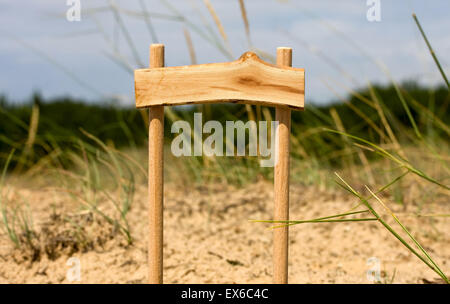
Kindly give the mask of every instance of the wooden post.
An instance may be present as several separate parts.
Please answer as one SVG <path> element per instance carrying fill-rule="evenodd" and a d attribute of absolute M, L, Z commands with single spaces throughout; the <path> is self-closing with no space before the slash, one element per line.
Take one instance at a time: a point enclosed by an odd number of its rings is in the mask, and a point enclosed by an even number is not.
<path fill-rule="evenodd" d="M 163 167 L 164 116 L 164 106 L 159 105 L 149 107 L 149 158 L 148 171 L 149 203 L 149 241 L 148 252 L 149 284 L 163 284 Z M 150 48 L 150 68 L 164 67 L 164 44 L 152 44 Z"/>
<path fill-rule="evenodd" d="M 274 221 L 281 221 L 289 220 L 289 192 L 290 140 L 291 118 L 291 110 L 286 107 L 278 107 L 276 109 L 276 121 L 278 121 L 277 136 L 276 162 L 275 166 L 274 183 L 274 196 L 275 200 L 274 213 Z M 283 227 L 274 229 L 273 250 L 273 283 L 278 284 L 288 284 L 288 227 Z M 277 50 L 277 65 L 281 67 L 286 66 L 292 67 L 292 48 L 279 47 Z"/>
<path fill-rule="evenodd" d="M 274 195 L 275 201 L 274 220 L 289 220 L 289 166 L 291 115 L 291 110 L 304 110 L 305 69 L 292 68 L 292 48 L 277 48 L 277 66 L 262 61 L 255 53 L 246 52 L 237 60 L 231 62 L 173 67 L 164 67 L 164 46 L 160 44 L 153 44 L 150 53 L 150 68 L 134 70 L 136 108 L 150 108 L 149 121 L 149 246 L 148 258 L 150 283 L 163 283 L 163 147 L 164 125 L 164 107 L 188 104 L 204 104 L 234 102 L 276 107 L 276 119 L 279 123 L 277 128 L 276 159 L 274 178 Z M 274 229 L 273 265 L 273 283 L 288 283 L 288 227 Z"/>

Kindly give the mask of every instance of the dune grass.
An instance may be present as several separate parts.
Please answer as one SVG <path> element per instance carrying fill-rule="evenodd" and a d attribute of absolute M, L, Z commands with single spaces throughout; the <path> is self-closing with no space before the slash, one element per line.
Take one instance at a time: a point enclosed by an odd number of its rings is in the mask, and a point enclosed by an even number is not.
<path fill-rule="evenodd" d="M 287 225 L 376 221 L 382 225 L 412 253 L 445 281 L 450 283 L 444 272 L 380 197 L 381 192 L 390 191 L 399 203 L 403 204 L 404 176 L 416 176 L 424 189 L 432 184 L 432 191 L 448 196 L 449 184 L 449 117 L 447 112 L 450 99 L 448 80 L 416 15 L 412 15 L 448 88 L 429 89 L 409 84 L 399 84 L 386 73 L 392 84 L 384 87 L 368 83 L 366 90 L 348 90 L 348 97 L 340 98 L 337 103 L 322 107 L 307 104 L 305 113 L 292 113 L 291 158 L 291 182 L 315 186 L 334 187 L 332 172 L 337 171 L 338 185 L 355 197 L 359 202 L 353 209 L 338 214 L 321 216 L 315 219 L 283 221 L 259 220 L 255 221 L 276 224 L 274 228 Z M 7 106 L 4 100 L 0 105 L 0 115 L 8 124 L 0 135 L 0 157 L 4 167 L 0 183 L 0 189 L 3 193 L 7 173 L 33 176 L 44 171 L 60 177 L 61 184 L 53 188 L 67 193 L 80 203 L 81 208 L 96 214 L 118 229 L 131 246 L 134 239 L 127 221 L 127 215 L 132 205 L 135 184 L 146 179 L 145 153 L 129 156 L 125 149 L 145 150 L 148 121 L 147 111 L 124 110 L 110 108 L 105 111 L 86 107 L 82 115 L 100 113 L 94 125 L 84 124 L 82 130 L 74 120 L 76 127 L 64 128 L 55 123 L 58 118 L 45 113 L 47 105 L 37 102 L 19 109 Z M 113 19 L 126 41 L 131 57 L 114 47 L 114 40 L 97 24 L 99 32 L 115 52 L 106 55 L 130 73 L 136 68 L 144 65 L 139 57 L 132 35 L 127 29 L 123 18 L 138 18 L 143 21 L 153 42 L 159 41 L 152 20 L 157 18 L 181 23 L 192 64 L 197 62 L 192 36 L 196 35 L 229 59 L 234 59 L 228 36 L 212 1 L 202 1 L 215 26 L 196 8 L 196 18 L 203 21 L 203 27 L 192 21 L 193 16 L 186 16 L 167 0 L 160 0 L 171 14 L 157 14 L 148 10 L 145 1 L 141 1 L 141 11 L 130 11 L 110 0 L 104 8 L 113 13 Z M 260 178 L 273 179 L 272 169 L 259 167 L 258 158 L 219 158 L 193 157 L 178 159 L 166 153 L 169 160 L 166 170 L 168 180 L 183 183 L 229 183 L 244 185 Z M 167 126 L 180 118 L 192 122 L 193 112 L 201 110 L 208 120 L 274 120 L 274 112 L 272 108 L 234 105 L 213 107 L 207 105 L 194 108 L 172 108 L 165 111 Z M 2 222 L 12 243 L 21 246 L 20 235 L 34 236 L 30 217 L 18 210 L 8 209 L 0 196 Z M 248 46 L 266 59 L 273 59 L 270 54 L 252 45 L 251 38 L 249 13 L 243 0 L 239 0 L 239 7 Z M 370 199 L 377 201 L 392 217 L 408 238 L 403 237 L 375 211 Z M 364 196 L 353 184 L 364 185 L 369 197 Z M 99 204 L 100 196 L 108 202 L 108 213 Z M 448 214 L 419 214 L 415 216 L 434 216 L 446 218 Z M 338 68 L 328 56 L 318 55 L 328 63 Z M 96 16 L 96 9 L 89 9 L 90 15 Z M 341 175 L 350 176 L 350 181 L 344 180 Z M 170 140 L 172 133 L 165 136 Z M 60 106 L 67 108 L 67 103 Z"/>

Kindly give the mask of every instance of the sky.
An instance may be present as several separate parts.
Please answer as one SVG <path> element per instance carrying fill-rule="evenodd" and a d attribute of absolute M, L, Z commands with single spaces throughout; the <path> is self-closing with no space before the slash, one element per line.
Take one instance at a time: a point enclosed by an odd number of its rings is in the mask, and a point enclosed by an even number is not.
<path fill-rule="evenodd" d="M 101 102 L 113 98 L 124 106 L 134 106 L 134 84 L 132 70 L 148 65 L 149 45 L 155 40 L 166 45 L 166 66 L 189 65 L 191 61 L 184 31 L 188 30 L 193 42 L 197 63 L 225 62 L 236 59 L 250 48 L 247 38 L 238 0 L 210 0 L 223 26 L 227 39 L 227 44 L 222 38 L 203 0 L 81 0 L 81 21 L 67 21 L 68 0 L 0 0 L 0 94 L 16 102 L 27 101 L 34 92 L 39 92 L 46 98 L 68 96 L 94 102 Z M 416 13 L 446 73 L 450 75 L 450 0 L 380 0 L 380 22 L 369 22 L 367 18 L 367 0 L 245 0 L 249 22 L 252 46 L 272 56 L 280 45 L 293 47 L 293 66 L 306 69 L 306 103 L 322 104 L 347 97 L 349 91 L 366 86 L 369 82 L 385 84 L 392 80 L 399 81 L 414 80 L 427 85 L 442 85 L 442 79 L 411 16 Z M 157 40 L 152 36 L 142 12 L 141 1 L 147 7 Z M 228 52 L 221 52 L 216 44 L 223 45 Z M 116 11 L 110 9 L 111 5 L 118 7 Z"/>

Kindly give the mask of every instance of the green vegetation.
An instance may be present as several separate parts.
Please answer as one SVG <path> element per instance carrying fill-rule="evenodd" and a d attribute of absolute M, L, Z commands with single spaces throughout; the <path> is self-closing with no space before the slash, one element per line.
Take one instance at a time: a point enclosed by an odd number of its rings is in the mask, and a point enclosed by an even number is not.
<path fill-rule="evenodd" d="M 356 198 L 355 208 L 333 215 L 325 215 L 312 219 L 274 223 L 291 226 L 300 224 L 377 221 L 409 250 L 447 283 L 448 278 L 426 250 L 384 202 L 385 196 L 400 204 L 405 204 L 404 196 L 414 184 L 418 194 L 414 201 L 418 211 L 416 216 L 437 217 L 449 217 L 445 214 L 420 214 L 424 204 L 432 203 L 439 196 L 448 197 L 450 172 L 450 121 L 448 80 L 415 14 L 414 18 L 446 85 L 438 87 L 425 87 L 413 82 L 398 84 L 392 80 L 388 85 L 368 84 L 367 88 L 349 92 L 347 97 L 324 106 L 315 106 L 308 99 L 305 112 L 292 112 L 291 161 L 291 182 L 317 186 L 334 187 L 332 172 L 338 172 L 337 184 Z M 37 93 L 27 102 L 20 104 L 11 103 L 4 97 L 0 97 L 0 168 L 4 168 L 0 183 L 0 205 L 3 227 L 16 247 L 29 245 L 34 248 L 33 237 L 37 235 L 33 228 L 31 216 L 7 203 L 7 172 L 12 175 L 48 177 L 54 187 L 80 201 L 80 208 L 101 218 L 131 245 L 133 238 L 126 216 L 132 205 L 135 184 L 146 179 L 146 154 L 148 117 L 147 112 L 134 109 L 113 107 L 106 101 L 90 104 L 68 98 L 44 100 Z M 241 185 L 261 178 L 272 179 L 273 169 L 260 167 L 256 157 L 197 157 L 175 158 L 167 150 L 166 175 L 168 179 L 179 183 L 200 182 L 223 182 Z M 180 119 L 192 122 L 194 112 L 202 111 L 204 120 L 257 120 L 273 121 L 275 112 L 272 108 L 230 104 L 175 107 L 165 109 L 167 147 L 174 135 L 169 132 L 171 123 Z M 212 5 L 208 2 L 208 9 L 213 18 L 219 33 L 209 26 L 198 28 L 166 1 L 162 1 L 173 14 L 177 21 L 186 24 L 185 36 L 189 28 L 227 57 L 232 58 L 226 34 Z M 71 236 L 80 243 L 89 243 L 89 239 L 78 223 L 66 217 L 65 221 L 72 224 Z M 253 47 L 250 38 L 249 24 L 243 1 L 239 1 L 250 48 L 268 61 L 271 56 Z M 386 221 L 370 200 L 375 200 L 394 220 L 396 227 Z M 132 63 L 122 61 L 118 53 L 110 56 L 129 70 Z M 148 15 L 143 14 L 152 37 L 156 40 Z M 108 212 L 98 207 L 101 200 L 109 204 Z M 115 18 L 120 21 L 121 8 L 114 6 Z M 195 61 L 193 46 L 189 45 L 191 59 Z M 117 22 L 124 32 L 128 33 L 123 22 Z M 131 50 L 136 50 L 131 39 L 127 39 Z"/>
<path fill-rule="evenodd" d="M 83 130 L 110 146 L 118 148 L 137 148 L 146 146 L 148 121 L 146 111 L 138 111 L 131 107 L 125 109 L 107 105 L 103 103 L 89 104 L 68 98 L 44 100 L 36 93 L 27 103 L 13 104 L 4 98 L 0 100 L 0 164 L 4 163 L 12 147 L 17 150 L 13 158 L 11 168 L 29 169 L 37 162 L 56 151 L 73 149 L 78 143 L 78 139 L 88 140 L 83 134 Z M 305 112 L 292 112 L 293 145 L 300 145 L 299 150 L 293 149 L 293 157 L 298 159 L 313 158 L 318 162 L 332 166 L 345 166 L 349 162 L 339 154 L 346 153 L 348 143 L 327 132 L 322 128 L 337 129 L 365 139 L 371 142 L 407 146 L 415 143 L 416 137 L 410 131 L 409 120 L 400 101 L 395 86 L 374 86 L 351 94 L 347 100 L 334 102 L 325 106 L 314 106 L 308 101 Z M 450 113 L 448 109 L 450 102 L 450 96 L 446 87 L 426 88 L 414 83 L 407 83 L 401 86 L 401 93 L 408 102 L 412 119 L 416 122 L 418 128 L 424 132 L 426 137 L 436 142 L 447 142 L 450 135 Z M 208 106 L 208 112 L 204 112 L 204 119 L 223 121 L 230 120 L 273 119 L 274 113 L 272 108 L 260 108 L 229 104 Z M 202 111 L 204 107 L 173 107 L 166 117 L 166 125 L 170 126 L 171 122 L 178 119 L 192 121 L 194 112 Z M 175 136 L 170 133 L 170 128 L 165 128 L 167 143 Z M 68 165 L 66 161 L 60 159 L 64 165 Z M 33 119 L 38 121 L 33 127 Z"/>

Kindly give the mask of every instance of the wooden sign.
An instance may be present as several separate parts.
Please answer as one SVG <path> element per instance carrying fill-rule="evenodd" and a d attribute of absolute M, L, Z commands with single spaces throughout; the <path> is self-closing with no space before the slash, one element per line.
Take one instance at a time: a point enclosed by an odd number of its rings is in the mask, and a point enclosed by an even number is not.
<path fill-rule="evenodd" d="M 254 53 L 248 52 L 241 56 L 239 60 L 232 62 L 160 68 L 142 69 L 135 71 L 136 104 L 138 108 L 160 105 L 170 106 L 187 104 L 208 103 L 234 102 L 275 106 L 287 106 L 296 110 L 301 110 L 304 106 L 304 70 L 288 67 L 281 68 L 263 61 Z"/>
<path fill-rule="evenodd" d="M 292 68 L 292 49 L 283 47 L 277 49 L 277 64 L 273 65 L 262 61 L 256 54 L 249 52 L 245 53 L 236 61 L 225 63 L 219 63 L 173 67 L 164 67 L 164 44 L 152 44 L 150 51 L 150 68 L 135 70 L 136 108 L 149 108 L 149 250 L 148 254 L 149 270 L 149 283 L 163 283 L 163 147 L 164 125 L 164 106 L 171 106 L 189 104 L 230 102 L 271 106 L 276 107 L 276 121 L 278 121 L 276 159 L 274 179 L 274 195 L 275 199 L 274 218 L 275 222 L 289 220 L 289 165 L 291 116 L 290 109 L 303 110 L 304 106 L 305 75 L 303 69 Z M 273 283 L 288 283 L 288 227 L 274 229 L 273 262 Z"/>

